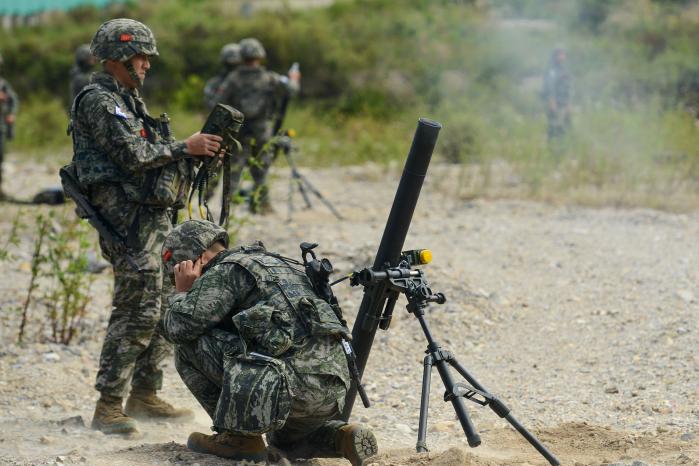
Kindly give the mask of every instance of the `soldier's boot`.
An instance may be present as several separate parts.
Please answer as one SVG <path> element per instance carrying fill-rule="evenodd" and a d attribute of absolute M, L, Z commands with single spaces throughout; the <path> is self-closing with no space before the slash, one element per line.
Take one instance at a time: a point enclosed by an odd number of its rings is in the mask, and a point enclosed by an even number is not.
<path fill-rule="evenodd" d="M 97 402 L 91 425 L 93 429 L 98 430 L 106 434 L 128 434 L 138 432 L 135 420 L 123 413 L 122 406 L 122 398 L 102 394 L 100 399 Z"/>
<path fill-rule="evenodd" d="M 377 454 L 378 448 L 376 439 L 372 431 L 367 427 L 357 424 L 345 424 L 336 431 L 335 438 L 335 447 L 337 452 L 350 461 L 353 466 L 361 466 L 365 460 Z"/>
<path fill-rule="evenodd" d="M 239 461 L 266 461 L 267 457 L 267 451 L 261 435 L 246 436 L 234 434 L 223 430 L 222 432 L 211 435 L 206 435 L 201 433 L 195 432 L 190 435 L 187 442 L 187 447 L 191 450 L 195 452 L 214 455 L 224 458 Z"/>
<path fill-rule="evenodd" d="M 176 408 L 169 403 L 163 400 L 157 396 L 155 390 L 146 389 L 132 388 L 131 393 L 126 403 L 125 411 L 128 415 L 138 419 L 149 419 L 154 418 L 184 420 L 193 418 L 193 412 L 188 409 L 180 409 Z"/>

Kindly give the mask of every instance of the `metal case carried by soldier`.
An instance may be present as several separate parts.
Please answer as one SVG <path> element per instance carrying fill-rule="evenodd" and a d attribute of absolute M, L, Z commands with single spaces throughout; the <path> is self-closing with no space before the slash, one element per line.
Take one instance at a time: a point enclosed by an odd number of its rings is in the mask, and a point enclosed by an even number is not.
<path fill-rule="evenodd" d="M 211 134 L 221 136 L 224 140 L 233 139 L 240 129 L 244 120 L 244 116 L 242 112 L 230 106 L 224 104 L 218 103 L 212 110 L 207 119 L 201 131 L 202 134 Z"/>

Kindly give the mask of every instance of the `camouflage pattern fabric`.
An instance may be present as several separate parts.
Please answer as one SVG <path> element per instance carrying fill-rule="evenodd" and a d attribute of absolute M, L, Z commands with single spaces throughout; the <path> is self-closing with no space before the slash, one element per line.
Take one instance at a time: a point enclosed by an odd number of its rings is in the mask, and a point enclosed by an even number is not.
<path fill-rule="evenodd" d="M 165 295 L 172 291 L 168 281 L 164 281 L 161 257 L 161 246 L 171 227 L 169 208 L 177 203 L 180 189 L 187 183 L 182 172 L 186 167 L 184 142 L 163 143 L 137 91 L 123 88 L 109 74 L 97 73 L 90 85 L 83 89 L 70 110 L 75 164 L 79 180 L 88 194 L 90 202 L 116 231 L 127 238 L 132 258 L 142 271 L 135 272 L 123 256 L 116 253 L 113 246 L 100 237 L 103 255 L 111 262 L 114 270 L 114 292 L 113 307 L 100 358 L 100 364 L 95 388 L 104 394 L 121 397 L 127 393 L 129 381 L 134 388 L 159 389 L 163 378 L 159 365 L 172 348 L 157 328 Z"/>
<path fill-rule="evenodd" d="M 75 62 L 70 71 L 70 101 L 72 102 L 80 91 L 87 85 L 89 84 L 93 66 L 94 58 L 91 53 L 89 44 L 83 44 L 76 49 Z"/>
<path fill-rule="evenodd" d="M 233 106 L 246 116 L 238 136 L 244 150 L 233 155 L 231 175 L 232 193 L 237 191 L 244 167 L 249 166 L 254 182 L 254 189 L 264 191 L 267 173 L 273 161 L 274 154 L 269 150 L 263 150 L 272 137 L 273 120 L 277 105 L 285 95 L 293 95 L 299 91 L 298 84 L 285 78 L 258 65 L 242 65 L 227 76 L 219 88 L 218 102 Z"/>
<path fill-rule="evenodd" d="M 91 42 L 91 51 L 93 55 L 101 60 L 114 60 L 124 62 L 138 54 L 150 56 L 158 56 L 155 37 L 148 27 L 137 21 L 125 18 L 120 18 L 107 21 L 98 28 Z"/>
<path fill-rule="evenodd" d="M 216 242 L 221 242 L 224 247 L 228 247 L 229 237 L 227 231 L 222 227 L 212 222 L 201 220 L 189 220 L 180 224 L 173 232 L 168 235 L 163 244 L 161 256 L 167 273 L 171 275 L 174 273 L 174 266 L 183 261 L 189 260 L 194 261 Z"/>
<path fill-rule="evenodd" d="M 270 443 L 287 448 L 293 444 L 334 453 L 334 444 L 318 445 L 313 434 L 341 412 L 350 380 L 346 360 L 337 336 L 349 332 L 335 316 L 329 305 L 316 296 L 304 272 L 295 270 L 282 260 L 267 253 L 263 246 L 257 244 L 221 252 L 205 266 L 202 276 L 195 281 L 190 291 L 173 295 L 163 320 L 165 336 L 176 343 L 176 367 L 185 383 L 212 418 L 215 427 L 239 434 L 253 434 L 267 432 Z"/>
<path fill-rule="evenodd" d="M 90 83 L 90 78 L 92 73 L 89 68 L 86 69 L 75 64 L 70 71 L 70 88 L 71 102 L 84 87 Z"/>
<path fill-rule="evenodd" d="M 219 59 L 224 68 L 218 74 L 207 80 L 204 89 L 204 102 L 210 111 L 217 103 L 221 90 L 221 86 L 227 75 L 235 69 L 241 63 L 240 46 L 236 43 L 224 44 L 220 52 Z"/>

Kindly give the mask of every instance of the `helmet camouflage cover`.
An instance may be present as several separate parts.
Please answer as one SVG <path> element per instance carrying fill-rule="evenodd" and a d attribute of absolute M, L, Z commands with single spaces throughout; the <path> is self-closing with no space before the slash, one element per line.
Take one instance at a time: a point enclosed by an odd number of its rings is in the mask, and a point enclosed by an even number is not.
<path fill-rule="evenodd" d="M 215 223 L 203 220 L 190 220 L 177 225 L 167 237 L 164 242 L 162 250 L 162 260 L 168 274 L 172 274 L 174 270 L 174 266 L 183 261 L 190 260 L 194 261 L 215 243 L 220 241 L 226 247 L 228 247 L 229 236 L 226 230 Z"/>
<path fill-rule="evenodd" d="M 260 59 L 265 58 L 266 54 L 265 50 L 263 46 L 260 41 L 254 38 L 245 38 L 240 41 L 240 51 L 241 55 L 244 60 L 251 59 Z"/>
<path fill-rule="evenodd" d="M 150 29 L 142 23 L 131 19 L 121 18 L 107 21 L 100 26 L 93 37 L 90 47 L 93 55 L 101 60 L 114 60 L 124 62 L 136 55 L 158 56 L 155 37 Z"/>
<path fill-rule="evenodd" d="M 235 43 L 230 43 L 223 46 L 220 52 L 220 59 L 221 63 L 229 65 L 238 65 L 241 61 L 241 48 L 239 44 Z"/>

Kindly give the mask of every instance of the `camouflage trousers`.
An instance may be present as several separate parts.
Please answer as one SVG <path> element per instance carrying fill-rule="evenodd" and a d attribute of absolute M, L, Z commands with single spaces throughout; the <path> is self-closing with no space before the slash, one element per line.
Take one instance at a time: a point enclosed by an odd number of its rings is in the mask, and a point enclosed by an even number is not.
<path fill-rule="evenodd" d="M 162 311 L 167 302 L 166 296 L 174 291 L 170 280 L 164 279 L 161 263 L 161 248 L 164 240 L 171 228 L 170 217 L 165 209 L 156 209 L 140 207 L 134 215 L 138 215 L 138 250 L 131 254 L 133 261 L 141 268 L 141 272 L 135 271 L 124 256 L 116 254 L 109 245 L 100 238 L 100 243 L 104 256 L 112 263 L 114 274 L 114 288 L 113 307 L 102 348 L 95 388 L 103 394 L 122 397 L 127 394 L 129 383 L 132 387 L 157 390 L 161 388 L 163 375 L 159 365 L 172 352 L 172 345 L 166 341 L 158 327 Z M 124 209 L 123 205 L 113 207 Z"/>
<path fill-rule="evenodd" d="M 347 423 L 334 420 L 339 417 L 347 388 L 340 378 L 318 374 L 301 374 L 288 371 L 292 394 L 291 408 L 284 424 L 279 428 L 267 433 L 267 440 L 269 444 L 291 453 L 294 457 L 335 456 L 340 455 L 335 446 L 335 436 L 339 428 Z M 242 347 L 238 335 L 214 328 L 210 335 L 205 335 L 190 344 L 176 346 L 175 355 L 175 364 L 178 372 L 186 385 L 216 424 L 222 411 L 235 409 L 235 392 L 227 388 L 226 359 L 241 353 Z M 223 416 L 222 425 L 214 425 L 217 430 L 225 429 L 239 434 L 251 434 L 235 425 L 231 425 Z"/>

